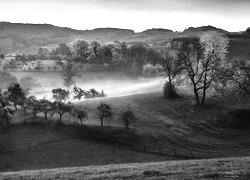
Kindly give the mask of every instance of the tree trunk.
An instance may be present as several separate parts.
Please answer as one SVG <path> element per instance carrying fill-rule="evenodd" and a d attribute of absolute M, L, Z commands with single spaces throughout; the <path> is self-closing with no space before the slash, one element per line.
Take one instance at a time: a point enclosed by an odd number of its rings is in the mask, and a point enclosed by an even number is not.
<path fill-rule="evenodd" d="M 59 122 L 61 123 L 62 122 L 62 118 L 63 114 L 61 113 L 59 113 Z"/>
<path fill-rule="evenodd" d="M 200 99 L 199 94 L 196 88 L 194 88 L 194 92 L 196 100 L 196 102 L 199 106 L 200 104 Z"/>
<path fill-rule="evenodd" d="M 47 113 L 44 113 L 45 116 L 45 120 L 48 120 Z"/>
<path fill-rule="evenodd" d="M 15 110 L 17 110 L 17 106 L 15 102 L 14 104 Z"/>
<path fill-rule="evenodd" d="M 83 127 L 84 125 L 84 123 L 83 123 L 81 118 L 79 118 L 80 123 Z"/>
<path fill-rule="evenodd" d="M 200 105 L 203 105 L 205 101 L 206 97 L 206 89 L 204 87 L 203 91 L 203 95 Z"/>
<path fill-rule="evenodd" d="M 33 114 L 34 118 L 37 118 L 36 110 L 33 110 Z"/>
<path fill-rule="evenodd" d="M 101 127 L 103 127 L 103 117 L 100 118 L 101 122 Z"/>

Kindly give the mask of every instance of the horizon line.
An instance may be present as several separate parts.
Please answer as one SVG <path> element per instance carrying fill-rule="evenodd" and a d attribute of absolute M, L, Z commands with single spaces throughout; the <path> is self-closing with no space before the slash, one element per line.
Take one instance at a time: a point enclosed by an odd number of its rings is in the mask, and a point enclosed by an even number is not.
<path fill-rule="evenodd" d="M 90 31 L 98 29 L 115 29 L 126 30 L 130 30 L 134 32 L 134 33 L 138 33 L 145 32 L 147 30 L 157 29 L 170 30 L 174 32 L 183 32 L 188 29 L 191 28 L 208 27 L 213 27 L 217 29 L 219 29 L 232 33 L 239 32 L 243 32 L 247 30 L 250 26 L 246 26 L 245 30 L 238 31 L 234 31 L 232 32 L 222 28 L 211 25 L 205 25 L 194 27 L 195 26 L 190 26 L 186 28 L 182 31 L 178 31 L 166 28 L 161 27 L 155 28 L 157 27 L 153 27 L 149 29 L 146 29 L 142 31 L 136 31 L 133 29 L 127 28 L 111 27 L 98 27 L 91 29 L 80 29 L 69 27 L 68 27 L 57 25 L 46 23 L 24 23 L 14 22 L 4 21 L 0 21 L 0 23 L 18 24 L 25 25 L 48 25 L 61 28 L 69 29 L 79 31 Z"/>

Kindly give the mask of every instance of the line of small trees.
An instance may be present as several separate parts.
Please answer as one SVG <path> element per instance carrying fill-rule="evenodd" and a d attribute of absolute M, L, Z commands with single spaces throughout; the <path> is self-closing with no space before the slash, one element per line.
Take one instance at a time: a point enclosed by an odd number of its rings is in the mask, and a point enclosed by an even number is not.
<path fill-rule="evenodd" d="M 18 109 L 18 105 L 23 110 L 26 115 L 28 111 L 32 113 L 34 118 L 38 118 L 38 113 L 42 113 L 46 122 L 51 116 L 57 115 L 59 118 L 57 123 L 61 125 L 63 117 L 67 114 L 74 118 L 76 118 L 81 125 L 85 125 L 88 118 L 88 114 L 86 110 L 83 106 L 74 104 L 67 101 L 69 95 L 68 91 L 60 88 L 52 90 L 54 102 L 44 99 L 37 100 L 34 96 L 29 96 L 22 88 L 19 84 L 15 83 L 9 86 L 5 92 L 0 92 L 0 117 L 1 127 L 7 127 L 10 123 L 10 115 L 13 115 L 13 112 Z M 104 125 L 104 119 L 112 118 L 113 116 L 112 107 L 108 104 L 102 103 L 96 107 L 96 112 L 100 120 L 101 126 L 102 128 Z M 129 108 L 121 112 L 119 118 L 123 123 L 126 129 L 128 129 L 130 124 L 134 123 L 137 120 L 132 110 Z"/>

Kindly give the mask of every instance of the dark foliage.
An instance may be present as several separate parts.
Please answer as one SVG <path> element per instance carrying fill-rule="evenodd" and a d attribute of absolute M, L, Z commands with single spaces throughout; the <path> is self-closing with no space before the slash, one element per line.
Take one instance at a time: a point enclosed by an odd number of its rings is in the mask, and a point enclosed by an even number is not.
<path fill-rule="evenodd" d="M 168 82 L 167 82 L 164 84 L 163 91 L 165 98 L 177 98 L 178 96 L 178 95 L 174 86 L 175 85 L 173 85 Z"/>

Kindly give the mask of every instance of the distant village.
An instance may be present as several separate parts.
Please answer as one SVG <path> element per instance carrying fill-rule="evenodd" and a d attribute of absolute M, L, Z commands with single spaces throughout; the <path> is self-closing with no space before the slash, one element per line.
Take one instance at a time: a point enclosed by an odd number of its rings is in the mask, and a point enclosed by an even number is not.
<path fill-rule="evenodd" d="M 44 71 L 55 70 L 60 70 L 60 66 L 57 64 L 55 60 L 43 60 L 34 58 L 34 59 L 27 61 L 23 61 L 18 57 L 21 56 L 16 54 L 12 53 L 14 54 L 9 54 L 3 55 L 3 53 L 0 57 L 0 70 L 8 70 L 27 71 L 39 71 L 46 70 Z"/>

